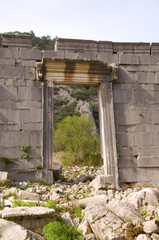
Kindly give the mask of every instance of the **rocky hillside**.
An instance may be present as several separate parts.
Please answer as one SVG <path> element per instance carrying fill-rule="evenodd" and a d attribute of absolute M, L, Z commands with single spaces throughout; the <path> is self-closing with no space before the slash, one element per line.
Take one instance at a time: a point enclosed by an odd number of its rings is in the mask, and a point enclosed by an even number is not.
<path fill-rule="evenodd" d="M 61 86 L 56 85 L 54 88 L 54 126 L 56 129 L 56 123 L 62 120 L 67 116 L 71 116 L 75 115 L 80 116 L 81 114 L 85 114 L 94 122 L 95 128 L 97 131 L 99 128 L 99 124 L 98 103 L 98 89 L 97 87 L 87 86 L 82 86 L 68 85 L 70 86 L 63 85 L 59 85 Z"/>
<path fill-rule="evenodd" d="M 14 187 L 9 188 L 3 187 L 0 194 L 1 198 L 0 225 L 0 240 L 26 239 L 29 240 L 33 239 L 37 240 L 39 239 L 43 240 L 42 233 L 42 229 L 49 221 L 54 222 L 59 218 L 66 223 L 68 228 L 77 226 L 78 231 L 82 231 L 83 236 L 74 239 L 96 240 L 130 240 L 134 239 L 139 240 L 155 240 L 159 239 L 159 193 L 158 189 L 140 185 L 132 186 L 124 186 L 119 190 L 109 189 L 109 185 L 105 184 L 105 179 L 102 168 L 86 167 L 81 168 L 76 166 L 63 169 L 63 175 L 61 179 L 57 181 L 52 185 L 41 184 L 21 183 Z M 58 240 L 61 237 L 51 238 Z M 68 237 L 61 238 L 67 240 Z M 8 221 L 13 220 L 15 223 Z M 75 238 L 69 238 L 72 240 Z"/>

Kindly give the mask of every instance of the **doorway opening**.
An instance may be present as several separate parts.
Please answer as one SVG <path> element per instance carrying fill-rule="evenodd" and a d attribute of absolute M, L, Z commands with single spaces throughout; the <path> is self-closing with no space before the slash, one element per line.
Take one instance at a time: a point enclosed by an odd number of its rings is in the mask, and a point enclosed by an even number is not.
<path fill-rule="evenodd" d="M 53 143 L 54 147 L 53 161 L 60 161 L 64 167 L 73 166 L 81 166 L 79 167 L 88 166 L 94 166 L 94 167 L 103 165 L 103 159 L 101 158 L 100 143 L 100 135 L 98 103 L 98 87 L 85 85 L 84 86 L 78 85 L 55 85 L 53 92 L 53 110 L 54 116 L 53 127 L 54 131 L 53 136 Z"/>

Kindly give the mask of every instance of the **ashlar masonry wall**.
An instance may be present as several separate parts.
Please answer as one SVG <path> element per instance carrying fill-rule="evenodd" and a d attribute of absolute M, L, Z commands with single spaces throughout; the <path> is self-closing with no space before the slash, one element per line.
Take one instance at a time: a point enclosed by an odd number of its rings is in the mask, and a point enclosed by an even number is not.
<path fill-rule="evenodd" d="M 147 182 L 158 185 L 159 175 L 159 92 L 159 43 L 119 43 L 95 41 L 64 39 L 57 39 L 54 51 L 42 51 L 32 48 L 30 40 L 26 37 L 18 36 L 9 38 L 5 35 L 3 45 L 0 49 L 0 158 L 5 157 L 13 161 L 5 166 L 0 160 L 0 170 L 7 168 L 12 174 L 14 181 L 20 180 L 47 181 L 52 182 L 53 178 L 52 169 L 44 169 L 45 161 L 43 151 L 44 144 L 43 139 L 44 117 L 44 81 L 37 80 L 36 73 L 36 64 L 43 61 L 44 58 L 59 59 L 64 59 L 99 60 L 109 65 L 118 66 L 117 79 L 112 84 L 116 135 L 119 176 L 119 182 Z M 29 155 L 29 160 L 24 157 L 21 148 L 26 146 L 30 146 Z M 37 170 L 40 165 L 43 169 Z"/>
<path fill-rule="evenodd" d="M 14 180 L 38 180 L 43 177 L 42 173 L 40 177 L 36 176 L 36 168 L 43 165 L 42 152 L 42 131 L 43 127 L 42 116 L 42 87 L 40 82 L 36 80 L 36 62 L 41 60 L 41 51 L 32 49 L 31 44 L 29 46 L 23 47 L 21 43 L 18 43 L 19 47 L 15 47 L 9 46 L 0 48 L 0 159 L 1 157 L 0 166 L 0 170 L 9 170 L 12 174 Z M 25 151 L 21 149 L 29 147 L 28 157 Z M 10 160 L 10 164 L 6 164 L 8 159 Z M 25 38 L 21 40 L 25 43 Z"/>

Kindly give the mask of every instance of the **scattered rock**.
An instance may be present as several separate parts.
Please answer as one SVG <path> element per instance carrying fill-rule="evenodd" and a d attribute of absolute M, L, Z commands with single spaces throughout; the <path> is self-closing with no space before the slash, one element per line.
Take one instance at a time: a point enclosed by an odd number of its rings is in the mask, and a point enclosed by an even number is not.
<path fill-rule="evenodd" d="M 27 187 L 28 183 L 26 182 L 21 182 L 20 181 L 19 186 L 21 189 L 25 189 Z"/>
<path fill-rule="evenodd" d="M 99 190 L 104 190 L 109 188 L 113 188 L 112 183 L 112 176 L 110 175 L 101 175 L 97 176 L 91 183 L 91 185 L 96 191 Z"/>
<path fill-rule="evenodd" d="M 17 193 L 18 198 L 22 199 L 33 200 L 38 200 L 36 201 L 40 200 L 40 196 L 36 193 L 31 193 L 27 191 L 21 190 Z"/>
<path fill-rule="evenodd" d="M 16 223 L 4 220 L 5 219 L 0 219 L 0 239 L 3 240 L 27 240 L 44 240 L 44 238 L 40 236 L 37 235 L 39 234 L 35 234 L 32 232 L 19 225 L 16 224 Z"/>
<path fill-rule="evenodd" d="M 71 216 L 69 212 L 65 212 L 67 213 L 64 213 L 61 217 L 63 220 L 67 222 L 70 226 L 74 226 L 75 225 L 73 220 L 72 220 Z"/>
<path fill-rule="evenodd" d="M 81 182 L 85 182 L 90 181 L 94 178 L 92 176 L 85 173 L 82 173 L 79 177 L 75 179 L 73 183 L 76 184 L 80 183 Z"/>
<path fill-rule="evenodd" d="M 154 232 L 151 236 L 151 239 L 154 240 L 159 240 L 159 235 L 155 233 Z"/>
<path fill-rule="evenodd" d="M 151 221 L 144 222 L 143 225 L 143 231 L 148 234 L 157 233 L 159 233 L 159 221 L 155 220 L 151 220 Z"/>
<path fill-rule="evenodd" d="M 150 237 L 145 234 L 139 234 L 136 239 L 137 240 L 151 240 L 151 237 Z"/>
<path fill-rule="evenodd" d="M 5 181 L 3 182 L 8 181 L 12 181 L 12 177 L 11 176 L 8 172 L 2 171 L 0 171 L 0 181 Z"/>

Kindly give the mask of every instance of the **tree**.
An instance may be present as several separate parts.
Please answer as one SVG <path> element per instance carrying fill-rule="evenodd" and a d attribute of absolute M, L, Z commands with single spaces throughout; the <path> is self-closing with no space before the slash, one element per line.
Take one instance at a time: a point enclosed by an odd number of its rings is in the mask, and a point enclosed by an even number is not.
<path fill-rule="evenodd" d="M 55 130 L 54 135 L 54 146 L 55 152 L 63 151 L 64 153 L 63 158 L 62 160 L 65 165 L 74 163 L 77 164 L 82 162 L 87 165 L 92 164 L 90 160 L 90 155 L 94 156 L 98 154 L 98 159 L 99 161 L 100 151 L 100 146 L 99 137 L 97 134 L 93 134 L 93 124 L 91 120 L 85 115 L 81 115 L 83 116 L 69 116 L 62 120 L 61 122 L 57 123 L 57 130 Z M 99 164 L 94 164 L 97 165 Z"/>

